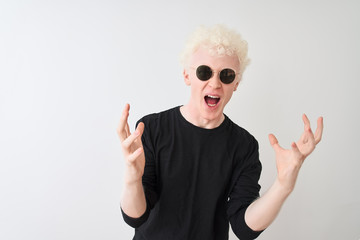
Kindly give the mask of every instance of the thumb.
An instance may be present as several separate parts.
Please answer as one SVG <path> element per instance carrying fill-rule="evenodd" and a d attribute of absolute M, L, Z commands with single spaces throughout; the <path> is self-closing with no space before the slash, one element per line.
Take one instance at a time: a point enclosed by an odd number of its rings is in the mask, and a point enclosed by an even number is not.
<path fill-rule="evenodd" d="M 271 145 L 273 146 L 274 144 L 278 144 L 278 141 L 274 134 L 269 134 L 268 137 Z"/>
<path fill-rule="evenodd" d="M 270 134 L 268 135 L 269 141 L 274 150 L 277 151 L 281 149 L 280 145 L 279 144 L 277 139 L 274 134 Z"/>
<path fill-rule="evenodd" d="M 141 136 L 143 134 L 145 126 L 143 122 L 140 122 L 137 127 L 136 130 L 137 131 L 139 136 Z"/>
<path fill-rule="evenodd" d="M 300 151 L 296 143 L 294 141 L 291 145 L 293 151 L 296 157 L 297 156 L 299 159 L 304 160 L 305 157 L 303 155 Z"/>

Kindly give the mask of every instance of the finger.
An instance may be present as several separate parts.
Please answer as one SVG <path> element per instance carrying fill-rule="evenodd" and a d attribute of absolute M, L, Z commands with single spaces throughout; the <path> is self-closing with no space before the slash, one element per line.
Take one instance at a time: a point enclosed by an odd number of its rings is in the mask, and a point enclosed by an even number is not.
<path fill-rule="evenodd" d="M 124 108 L 121 116 L 120 121 L 118 125 L 117 132 L 121 141 L 124 141 L 130 134 L 130 133 L 127 121 L 128 121 L 129 112 L 130 106 L 129 104 L 126 104 Z"/>
<path fill-rule="evenodd" d="M 302 118 L 303 118 L 304 126 L 304 132 L 301 137 L 300 140 L 301 141 L 304 143 L 308 143 L 306 142 L 310 141 L 312 142 L 316 140 L 314 140 L 314 135 L 311 128 L 309 119 L 308 118 L 304 113 Z"/>
<path fill-rule="evenodd" d="M 144 123 L 142 122 L 140 122 L 137 127 L 135 131 L 127 138 L 122 142 L 122 145 L 125 151 L 129 153 L 130 153 L 131 149 L 130 150 L 131 145 L 135 143 L 136 142 L 140 142 L 140 146 L 141 144 L 141 137 L 143 133 L 144 129 Z"/>
<path fill-rule="evenodd" d="M 128 137 L 130 134 L 131 134 L 128 122 L 128 117 L 130 113 L 129 114 L 130 110 L 130 104 L 126 104 L 125 107 L 126 109 L 127 107 L 127 112 L 126 125 L 125 129 L 126 131 Z"/>
<path fill-rule="evenodd" d="M 141 138 L 140 132 L 137 128 L 133 133 L 124 140 L 123 139 L 122 144 L 123 150 L 127 152 L 128 153 L 132 152 L 131 151 L 131 146 L 140 136 Z"/>
<path fill-rule="evenodd" d="M 292 142 L 291 147 L 294 153 L 297 158 L 302 160 L 304 159 L 303 155 L 300 151 L 296 143 L 294 142 Z"/>
<path fill-rule="evenodd" d="M 127 121 L 125 128 L 126 136 L 129 136 L 131 134 L 128 122 Z"/>
<path fill-rule="evenodd" d="M 281 149 L 282 149 L 278 142 L 278 141 L 274 134 L 269 134 L 268 137 L 271 145 L 274 149 L 276 151 L 280 150 Z"/>
<path fill-rule="evenodd" d="M 310 130 L 311 132 L 310 122 L 306 114 L 303 114 L 302 118 L 304 123 L 304 129 L 305 131 L 309 131 Z"/>
<path fill-rule="evenodd" d="M 315 144 L 315 140 L 314 135 L 311 129 L 307 131 L 305 129 L 304 131 L 300 138 L 299 142 L 304 143 L 302 144 L 306 144 L 310 142 L 310 143 L 314 142 Z"/>
<path fill-rule="evenodd" d="M 144 131 L 145 126 L 143 122 L 140 122 L 137 127 L 136 130 L 137 131 L 139 132 L 139 136 L 141 137 Z"/>
<path fill-rule="evenodd" d="M 315 142 L 317 145 L 320 141 L 322 137 L 323 129 L 323 117 L 319 117 L 317 121 L 317 128 L 315 132 Z"/>
<path fill-rule="evenodd" d="M 133 152 L 134 153 L 128 155 L 127 160 L 128 161 L 131 163 L 135 162 L 136 159 L 142 154 L 143 150 L 143 148 L 141 147 L 137 149 Z"/>

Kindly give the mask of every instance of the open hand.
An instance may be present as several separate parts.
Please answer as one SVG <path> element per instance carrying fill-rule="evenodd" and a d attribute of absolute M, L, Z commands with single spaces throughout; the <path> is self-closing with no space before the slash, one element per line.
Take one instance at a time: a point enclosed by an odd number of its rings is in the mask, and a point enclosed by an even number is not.
<path fill-rule="evenodd" d="M 312 153 L 316 146 L 320 141 L 322 136 L 323 128 L 323 118 L 319 117 L 317 121 L 317 128 L 314 135 L 311 129 L 309 120 L 304 113 L 302 118 L 304 123 L 304 131 L 297 143 L 293 142 L 291 145 L 291 149 L 285 149 L 280 146 L 276 137 L 272 134 L 269 135 L 269 140 L 275 152 L 276 156 L 276 162 L 278 174 L 278 180 L 287 190 L 292 191 L 295 185 L 296 180 L 300 169 L 306 157 Z"/>
<path fill-rule="evenodd" d="M 126 104 L 121 117 L 117 130 L 117 132 L 121 142 L 122 151 L 126 162 L 125 181 L 126 183 L 130 184 L 137 181 L 140 181 L 144 172 L 145 162 L 145 158 L 142 144 L 141 139 L 144 129 L 144 124 L 140 122 L 132 135 L 129 129 L 128 120 L 130 105 Z"/>

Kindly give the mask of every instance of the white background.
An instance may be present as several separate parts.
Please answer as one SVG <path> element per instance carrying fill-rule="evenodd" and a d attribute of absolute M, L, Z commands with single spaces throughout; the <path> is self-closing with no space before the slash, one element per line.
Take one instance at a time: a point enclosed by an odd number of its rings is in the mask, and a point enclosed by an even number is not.
<path fill-rule="evenodd" d="M 119 209 L 119 201 L 122 187 L 123 161 L 118 138 L 115 131 L 122 109 L 127 101 L 132 105 L 130 123 L 133 127 L 136 120 L 146 114 L 160 111 L 188 102 L 189 92 L 182 79 L 178 57 L 187 36 L 200 24 L 222 23 L 239 31 L 249 43 L 249 52 L 252 62 L 244 75 L 243 81 L 225 111 L 231 119 L 251 132 L 259 141 L 263 172 L 261 177 L 262 193 L 272 184 L 276 173 L 274 155 L 267 138 L 268 133 L 274 132 L 282 145 L 287 148 L 302 132 L 301 114 L 306 112 L 315 128 L 317 116 L 324 116 L 325 129 L 322 142 L 304 164 L 295 190 L 285 204 L 277 219 L 258 239 L 360 239 L 360 233 L 359 125 L 360 39 L 360 3 L 356 1 L 280 1 L 231 0 L 215 1 L 109 1 L 39 1 L 1 0 L 0 8 L 0 239 L 131 239 L 134 231 L 123 222 Z"/>

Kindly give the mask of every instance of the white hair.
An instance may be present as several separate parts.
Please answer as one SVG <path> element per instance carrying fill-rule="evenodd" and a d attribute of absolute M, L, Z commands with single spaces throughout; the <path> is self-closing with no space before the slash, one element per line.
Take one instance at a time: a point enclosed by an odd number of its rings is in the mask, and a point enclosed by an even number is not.
<path fill-rule="evenodd" d="M 211 55 L 226 55 L 230 56 L 237 55 L 240 65 L 239 70 L 240 79 L 247 66 L 250 62 L 250 60 L 247 55 L 248 49 L 248 44 L 242 37 L 239 33 L 222 25 L 214 25 L 213 27 L 209 27 L 201 26 L 192 34 L 190 36 L 180 56 L 180 61 L 182 65 L 186 68 L 190 58 L 192 54 L 196 51 L 201 47 L 208 49 Z"/>

